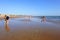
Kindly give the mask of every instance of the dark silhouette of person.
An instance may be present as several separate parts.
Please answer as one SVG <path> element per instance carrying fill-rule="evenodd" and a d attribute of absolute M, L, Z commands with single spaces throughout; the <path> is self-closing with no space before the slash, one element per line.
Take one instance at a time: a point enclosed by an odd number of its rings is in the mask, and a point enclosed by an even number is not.
<path fill-rule="evenodd" d="M 10 16 L 5 15 L 5 18 L 4 18 L 6 22 L 7 23 L 8 23 L 9 17 Z"/>

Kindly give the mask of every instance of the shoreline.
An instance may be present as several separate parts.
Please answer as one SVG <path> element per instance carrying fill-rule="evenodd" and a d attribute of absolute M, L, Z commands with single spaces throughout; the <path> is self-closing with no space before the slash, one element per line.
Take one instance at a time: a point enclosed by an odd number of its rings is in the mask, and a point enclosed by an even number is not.
<path fill-rule="evenodd" d="M 7 24 L 3 24 L 5 23 L 2 21 L 0 23 L 0 33 L 1 37 L 0 35 L 0 40 L 56 40 L 60 39 L 59 36 L 60 38 L 60 26 L 56 25 L 58 24 L 55 25 L 55 23 L 49 23 L 51 22 L 46 23 L 36 22 L 37 21 L 39 21 L 34 19 L 33 21 L 27 21 L 29 20 L 25 21 L 24 20 L 22 21 L 17 21 L 20 19 L 14 20 L 16 19 L 10 19 L 9 22 L 11 23 Z M 34 21 L 34 20 L 35 20 L 36 21 Z"/>

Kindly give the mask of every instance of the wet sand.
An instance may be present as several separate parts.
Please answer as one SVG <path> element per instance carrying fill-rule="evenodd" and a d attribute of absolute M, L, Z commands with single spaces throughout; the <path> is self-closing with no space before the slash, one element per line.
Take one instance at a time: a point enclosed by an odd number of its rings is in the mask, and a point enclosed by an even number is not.
<path fill-rule="evenodd" d="M 9 24 L 7 24 L 3 21 L 5 20 L 0 20 L 0 40 L 60 40 L 60 25 L 55 23 L 49 22 L 44 23 L 43 21 L 41 24 L 41 20 L 33 19 L 29 20 L 21 19 L 17 18 L 19 19 L 11 19 L 9 20 Z"/>

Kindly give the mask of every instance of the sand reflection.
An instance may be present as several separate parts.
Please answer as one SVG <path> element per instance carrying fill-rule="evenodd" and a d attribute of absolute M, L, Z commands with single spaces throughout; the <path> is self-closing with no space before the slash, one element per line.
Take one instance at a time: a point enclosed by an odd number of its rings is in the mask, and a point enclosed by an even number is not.
<path fill-rule="evenodd" d="M 5 24 L 5 28 L 8 33 L 10 30 L 9 26 L 6 22 Z"/>
<path fill-rule="evenodd" d="M 23 19 L 19 21 L 23 21 L 24 23 L 28 23 L 32 21 L 29 19 Z"/>

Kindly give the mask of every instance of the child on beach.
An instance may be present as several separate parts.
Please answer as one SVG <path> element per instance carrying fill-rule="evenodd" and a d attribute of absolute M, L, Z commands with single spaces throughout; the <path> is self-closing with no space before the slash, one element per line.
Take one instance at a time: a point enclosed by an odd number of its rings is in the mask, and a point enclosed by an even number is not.
<path fill-rule="evenodd" d="M 44 16 L 40 17 L 42 18 L 41 22 L 46 22 L 46 17 Z"/>
<path fill-rule="evenodd" d="M 8 24 L 9 16 L 5 15 L 5 17 L 4 18 L 6 23 Z"/>

